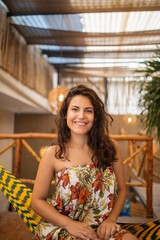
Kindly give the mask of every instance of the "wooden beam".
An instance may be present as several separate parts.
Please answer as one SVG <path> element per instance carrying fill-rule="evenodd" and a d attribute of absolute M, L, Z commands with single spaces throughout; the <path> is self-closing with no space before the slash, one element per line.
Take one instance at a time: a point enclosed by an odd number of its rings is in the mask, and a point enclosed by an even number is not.
<path fill-rule="evenodd" d="M 150 45 L 159 44 L 160 40 L 160 30 L 137 31 L 131 32 L 122 32 L 116 33 L 118 32 L 110 33 L 93 33 L 87 32 L 69 31 L 50 29 L 39 28 L 12 24 L 13 27 L 17 29 L 20 33 L 26 40 L 28 44 L 54 45 L 61 46 L 117 46 Z M 123 37 L 123 41 L 121 41 L 122 39 Z"/>
<path fill-rule="evenodd" d="M 0 155 L 6 151 L 13 146 L 16 142 L 16 140 L 15 140 L 9 144 L 4 148 L 1 150 L 0 151 Z"/>
<path fill-rule="evenodd" d="M 40 162 L 40 158 L 37 154 L 30 146 L 23 138 L 22 141 L 23 144 L 26 148 L 38 162 Z"/>
<path fill-rule="evenodd" d="M 14 162 L 14 173 L 13 173 L 16 178 L 20 178 L 20 171 L 21 157 L 22 147 L 22 143 L 21 139 L 16 139 L 15 155 Z"/>
<path fill-rule="evenodd" d="M 30 132 L 32 133 L 23 133 L 7 134 L 0 134 L 0 139 L 13 139 L 32 138 L 47 139 L 55 139 L 57 138 L 57 134 L 43 133 L 34 133 Z"/>
<path fill-rule="evenodd" d="M 132 73 L 132 70 L 124 68 L 123 68 L 116 70 L 117 68 L 111 70 L 111 72 L 107 67 L 107 71 L 106 68 L 74 68 L 63 68 L 62 66 L 62 70 L 61 72 L 63 75 L 63 77 L 68 76 L 75 76 L 92 77 L 112 77 L 116 75 L 117 76 L 122 76 L 122 73 L 125 77 L 126 76 L 126 72 Z M 59 67 L 58 69 L 60 69 Z"/>
<path fill-rule="evenodd" d="M 31 132 L 27 133 L 23 133 L 7 134 L 0 134 L 0 139 L 14 139 L 31 138 L 36 139 L 34 138 L 45 139 L 57 139 L 57 134 L 55 133 L 36 133 Z M 151 141 L 154 139 L 151 137 L 147 136 L 131 135 L 111 135 L 109 136 L 115 140 L 119 141 L 123 141 L 134 140 L 139 141 Z"/>
<path fill-rule="evenodd" d="M 155 154 L 153 154 L 153 157 L 160 161 L 160 156 L 159 156 Z"/>
<path fill-rule="evenodd" d="M 88 67 L 82 68 L 84 67 L 79 67 L 59 66 L 61 65 L 57 66 L 56 64 L 55 68 L 62 73 L 64 77 L 67 76 L 78 76 L 89 77 L 87 76 L 94 77 L 114 77 L 126 77 L 126 74 L 133 74 L 133 70 L 134 71 L 137 69 L 133 69 L 121 67 L 110 67 L 104 68 L 100 67 L 94 68 Z"/>
<path fill-rule="evenodd" d="M 3 0 L 3 2 L 8 6 L 9 10 L 8 16 L 30 15 L 43 14 L 67 14 L 86 13 L 115 12 L 119 12 L 142 11 L 159 11 L 160 9 L 160 3 L 158 0 L 152 1 L 147 0 L 137 1 L 112 1 L 108 2 L 108 1 L 97 0 L 91 1 L 84 1 L 76 0 L 72 1 L 72 3 L 68 0 L 57 0 L 51 1 L 47 0 L 43 1 L 39 0 Z"/>
<path fill-rule="evenodd" d="M 140 57 L 142 57 L 144 54 L 146 58 L 147 53 L 149 57 L 150 56 L 154 56 L 152 55 L 157 52 L 159 51 L 157 49 L 141 50 L 136 50 L 132 51 L 130 50 L 120 51 L 122 50 L 116 51 L 81 51 L 75 50 L 71 51 L 63 50 L 59 51 L 49 50 L 43 50 L 42 48 L 41 52 L 49 57 L 55 57 L 72 58 L 110 58 L 116 58 L 121 56 L 122 55 L 123 55 L 130 58 Z"/>
<path fill-rule="evenodd" d="M 147 144 L 145 143 L 131 155 L 123 162 L 124 166 L 126 164 L 130 161 L 140 152 L 145 148 Z"/>

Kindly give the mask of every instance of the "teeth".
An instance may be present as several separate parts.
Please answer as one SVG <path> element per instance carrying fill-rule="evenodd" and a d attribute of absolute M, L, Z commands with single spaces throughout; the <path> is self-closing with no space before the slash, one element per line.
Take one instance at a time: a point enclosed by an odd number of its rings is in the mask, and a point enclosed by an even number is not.
<path fill-rule="evenodd" d="M 83 126 L 87 124 L 85 123 L 80 123 L 76 122 L 77 125 L 82 125 Z"/>

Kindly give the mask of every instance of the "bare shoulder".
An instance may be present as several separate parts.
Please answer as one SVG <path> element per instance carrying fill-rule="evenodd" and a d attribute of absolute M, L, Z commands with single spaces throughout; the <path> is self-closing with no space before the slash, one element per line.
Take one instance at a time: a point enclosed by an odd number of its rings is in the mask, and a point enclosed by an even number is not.
<path fill-rule="evenodd" d="M 47 166 L 51 166 L 54 171 L 56 172 L 61 170 L 66 167 L 67 163 L 67 161 L 63 159 L 60 159 L 56 158 L 56 153 L 59 149 L 59 146 L 58 145 L 55 145 L 48 147 L 44 154 L 43 159 L 42 157 L 42 161 L 47 162 L 45 163 L 49 165 Z"/>
<path fill-rule="evenodd" d="M 56 145 L 51 145 L 53 146 L 49 146 L 46 151 L 45 154 L 50 155 L 56 154 L 55 153 L 58 146 Z"/>
<path fill-rule="evenodd" d="M 55 156 L 57 146 L 55 145 L 53 146 L 51 146 L 47 148 L 42 157 L 42 160 L 40 161 L 47 162 L 53 165 L 54 168 Z"/>

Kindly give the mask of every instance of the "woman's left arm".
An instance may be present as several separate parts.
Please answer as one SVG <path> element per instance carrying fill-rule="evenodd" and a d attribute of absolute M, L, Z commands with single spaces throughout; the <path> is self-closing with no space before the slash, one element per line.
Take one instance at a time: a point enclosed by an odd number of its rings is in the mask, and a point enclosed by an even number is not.
<path fill-rule="evenodd" d="M 120 148 L 117 142 L 115 142 L 115 145 L 117 153 L 117 161 L 115 162 L 113 162 L 113 170 L 116 176 L 118 187 L 118 196 L 115 202 L 112 210 L 110 214 L 109 215 L 108 219 L 112 219 L 112 220 L 116 221 L 120 213 L 123 208 L 126 198 L 126 186 L 125 182 L 124 169 L 122 156 Z"/>
<path fill-rule="evenodd" d="M 117 161 L 113 162 L 113 170 L 115 174 L 117 179 L 118 189 L 118 195 L 113 207 L 113 208 L 109 215 L 107 219 L 102 222 L 98 228 L 97 231 L 98 236 L 106 240 L 117 231 L 121 230 L 120 229 L 120 227 L 116 222 L 118 217 L 120 213 L 123 208 L 125 202 L 126 196 L 126 187 L 124 173 L 123 161 L 122 156 L 119 145 L 114 141 L 117 153 Z"/>

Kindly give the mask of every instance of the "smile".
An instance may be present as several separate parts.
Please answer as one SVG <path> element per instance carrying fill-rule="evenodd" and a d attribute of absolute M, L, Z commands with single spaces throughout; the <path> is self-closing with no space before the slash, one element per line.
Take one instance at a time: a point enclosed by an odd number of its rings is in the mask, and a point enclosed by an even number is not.
<path fill-rule="evenodd" d="M 75 124 L 80 126 L 84 126 L 88 123 L 80 122 L 74 122 Z"/>

